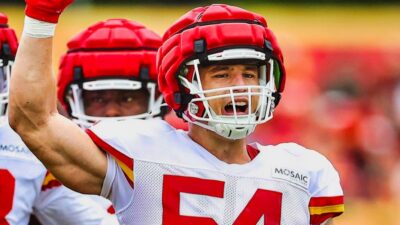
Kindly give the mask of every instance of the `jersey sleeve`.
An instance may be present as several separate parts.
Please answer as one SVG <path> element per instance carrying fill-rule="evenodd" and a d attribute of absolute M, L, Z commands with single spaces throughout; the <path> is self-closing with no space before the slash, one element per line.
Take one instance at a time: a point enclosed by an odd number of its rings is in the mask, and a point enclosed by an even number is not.
<path fill-rule="evenodd" d="M 73 191 L 60 184 L 50 173 L 47 173 L 43 183 L 42 189 L 34 203 L 33 211 L 34 213 L 42 224 L 51 225 L 72 225 L 76 224 L 87 225 L 99 225 L 108 218 L 107 212 L 101 208 L 101 206 L 86 196 Z"/>
<path fill-rule="evenodd" d="M 326 158 L 321 155 L 317 155 L 319 156 L 313 160 L 315 165 L 320 168 L 312 173 L 314 178 L 310 185 L 310 190 L 311 198 L 309 203 L 310 221 L 312 225 L 318 224 L 322 224 L 328 220 L 334 217 L 338 216 L 344 212 L 344 200 L 343 191 L 340 184 L 340 180 L 339 175 L 336 170 L 330 162 Z"/>
<path fill-rule="evenodd" d="M 102 196 L 108 199 L 113 203 L 114 207 L 118 210 L 127 206 L 130 202 L 133 196 L 133 183 L 129 181 L 122 169 L 117 162 L 114 157 L 107 153 L 107 158 L 108 164 L 107 173 L 103 185 L 101 192 L 101 196 Z"/>
<path fill-rule="evenodd" d="M 103 182 L 101 193 L 102 196 L 110 200 L 113 204 L 116 210 L 123 208 L 129 204 L 131 198 L 126 196 L 133 196 L 134 186 L 134 159 L 126 149 L 124 146 L 124 142 L 119 139 L 118 136 L 114 136 L 114 134 L 108 132 L 110 130 L 106 123 L 100 123 L 94 127 L 86 131 L 95 144 L 105 151 L 107 156 L 107 169 L 106 176 Z M 122 130 L 113 128 L 112 130 Z"/>

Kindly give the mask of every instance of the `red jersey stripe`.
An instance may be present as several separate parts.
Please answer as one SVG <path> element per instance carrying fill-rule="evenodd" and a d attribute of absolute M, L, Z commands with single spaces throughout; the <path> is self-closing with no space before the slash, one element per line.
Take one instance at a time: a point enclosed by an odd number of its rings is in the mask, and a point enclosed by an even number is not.
<path fill-rule="evenodd" d="M 309 203 L 310 219 L 310 224 L 313 225 L 318 225 L 322 223 L 331 218 L 341 215 L 344 211 L 344 197 L 342 196 L 333 196 L 329 197 L 313 197 L 311 198 Z"/>
<path fill-rule="evenodd" d="M 112 205 L 110 206 L 109 207 L 107 210 L 108 213 L 111 214 L 115 214 L 115 210 L 113 206 Z"/>
<path fill-rule="evenodd" d="M 247 152 L 251 160 L 252 160 L 258 155 L 260 151 L 256 148 L 252 147 L 251 145 L 247 145 L 246 148 L 247 148 Z"/>
<path fill-rule="evenodd" d="M 126 165 L 129 169 L 133 170 L 133 159 L 125 155 L 119 151 L 114 148 L 110 145 L 97 136 L 94 132 L 89 129 L 87 129 L 86 132 L 95 143 L 97 145 L 103 150 L 108 152 L 109 153 L 114 157 Z"/>
<path fill-rule="evenodd" d="M 114 158 L 119 166 L 122 170 L 126 179 L 131 187 L 133 188 L 134 184 L 133 165 L 133 159 L 123 154 L 104 141 L 98 137 L 95 133 L 88 129 L 86 131 L 92 140 L 103 150 L 111 154 Z"/>
<path fill-rule="evenodd" d="M 58 187 L 62 185 L 61 182 L 56 179 L 51 173 L 47 171 L 42 185 L 41 190 L 43 191 L 56 187 Z"/>
<path fill-rule="evenodd" d="M 333 196 L 331 197 L 313 197 L 310 199 L 309 206 L 312 207 L 328 206 L 335 205 L 339 205 L 344 203 L 344 197 L 342 196 Z"/>

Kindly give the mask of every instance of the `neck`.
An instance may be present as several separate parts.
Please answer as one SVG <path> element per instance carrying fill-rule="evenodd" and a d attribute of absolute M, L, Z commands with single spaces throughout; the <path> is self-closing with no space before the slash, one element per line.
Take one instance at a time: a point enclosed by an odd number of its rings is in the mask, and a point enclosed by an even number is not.
<path fill-rule="evenodd" d="M 188 133 L 192 140 L 199 144 L 208 151 L 220 160 L 230 164 L 244 164 L 250 162 L 251 160 L 247 152 L 246 146 L 246 142 L 244 138 L 243 139 L 233 140 L 227 139 L 219 135 L 214 132 L 194 124 L 190 124 L 189 131 Z"/>

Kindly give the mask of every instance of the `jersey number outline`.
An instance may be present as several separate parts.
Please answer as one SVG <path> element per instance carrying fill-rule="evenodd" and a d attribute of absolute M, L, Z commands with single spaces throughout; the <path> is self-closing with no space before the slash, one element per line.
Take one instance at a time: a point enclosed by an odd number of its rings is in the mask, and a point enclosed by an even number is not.
<path fill-rule="evenodd" d="M 15 189 L 15 179 L 13 175 L 7 170 L 3 169 L 0 169 L 0 200 L 1 198 L 0 205 L 0 225 L 9 225 L 5 218 L 7 214 L 11 212 L 13 204 L 14 193 Z"/>
<path fill-rule="evenodd" d="M 185 224 L 198 225 L 218 225 L 214 219 L 206 217 L 192 216 L 184 216 L 179 214 L 180 206 L 180 193 L 185 193 L 209 196 L 220 198 L 224 198 L 224 182 L 222 181 L 183 176 L 169 175 L 164 175 L 162 198 L 163 214 L 163 225 L 181 225 Z M 282 193 L 258 188 L 245 207 L 241 212 L 232 225 L 256 225 L 259 220 L 264 216 L 264 225 L 280 225 L 282 200 Z"/>

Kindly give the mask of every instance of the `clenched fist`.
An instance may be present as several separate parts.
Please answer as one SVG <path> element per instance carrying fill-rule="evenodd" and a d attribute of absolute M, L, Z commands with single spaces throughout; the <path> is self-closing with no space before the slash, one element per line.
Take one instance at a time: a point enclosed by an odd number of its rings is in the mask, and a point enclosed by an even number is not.
<path fill-rule="evenodd" d="M 57 23 L 60 15 L 65 8 L 73 2 L 73 0 L 25 0 L 26 3 L 25 14 L 30 17 L 41 21 L 52 23 Z"/>

